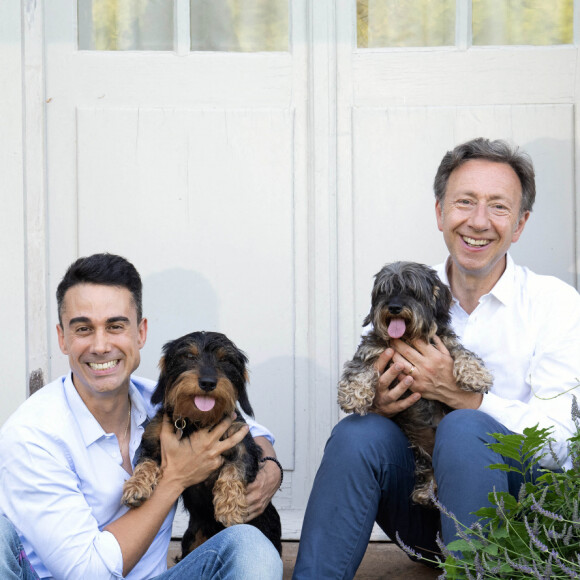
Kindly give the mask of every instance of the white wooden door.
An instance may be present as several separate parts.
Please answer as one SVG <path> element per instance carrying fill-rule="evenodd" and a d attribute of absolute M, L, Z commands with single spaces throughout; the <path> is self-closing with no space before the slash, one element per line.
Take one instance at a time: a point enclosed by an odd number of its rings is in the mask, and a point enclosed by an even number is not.
<path fill-rule="evenodd" d="M 149 318 L 149 335 L 138 373 L 155 378 L 161 347 L 168 340 L 199 329 L 223 331 L 250 356 L 250 398 L 258 421 L 270 428 L 277 438 L 276 451 L 286 471 L 283 488 L 274 501 L 282 511 L 305 504 L 304 474 L 296 485 L 296 441 L 305 448 L 295 431 L 308 425 L 308 413 L 296 416 L 295 397 L 308 383 L 308 279 L 308 213 L 306 182 L 306 91 L 305 12 L 303 1 L 293 1 L 287 49 L 276 52 L 248 52 L 190 51 L 190 1 L 157 3 L 163 9 L 176 9 L 169 18 L 170 48 L 165 50 L 100 50 L 80 49 L 90 43 L 76 35 L 85 33 L 86 24 L 79 23 L 75 0 L 51 0 L 45 10 L 49 291 L 52 295 L 68 264 L 79 256 L 105 251 L 124 255 L 136 265 L 144 281 L 144 314 Z M 66 372 L 67 364 L 51 334 L 51 377 Z M 56 325 L 56 308 L 50 304 L 50 329 Z M 284 520 L 286 537 L 297 526 Z"/>
<path fill-rule="evenodd" d="M 385 262 L 408 259 L 433 265 L 446 259 L 446 250 L 434 217 L 433 177 L 444 153 L 463 141 L 479 136 L 507 139 L 519 145 L 533 157 L 537 176 L 537 202 L 522 238 L 512 249 L 513 258 L 540 273 L 553 274 L 574 285 L 578 284 L 577 241 L 578 222 L 574 209 L 577 203 L 578 127 L 575 112 L 579 91 L 577 75 L 578 47 L 572 44 L 557 46 L 473 46 L 472 1 L 448 2 L 455 25 L 451 32 L 451 46 L 431 46 L 415 47 L 357 48 L 357 18 L 355 1 L 339 0 L 337 15 L 338 59 L 338 138 L 339 324 L 339 360 L 351 358 L 360 336 L 362 320 L 368 312 L 373 276 Z M 358 0 L 368 8 L 368 27 L 372 25 L 371 9 L 397 4 L 386 0 Z M 420 2 L 426 10 L 417 16 L 425 23 L 442 3 Z M 495 7 L 509 4 L 500 0 Z"/>

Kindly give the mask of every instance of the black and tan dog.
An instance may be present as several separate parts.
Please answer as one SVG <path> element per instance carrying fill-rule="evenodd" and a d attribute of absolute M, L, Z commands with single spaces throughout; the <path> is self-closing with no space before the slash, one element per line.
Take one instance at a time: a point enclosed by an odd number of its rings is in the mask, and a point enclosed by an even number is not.
<path fill-rule="evenodd" d="M 124 486 L 122 502 L 131 507 L 138 507 L 150 496 L 161 475 L 160 432 L 164 414 L 168 415 L 183 437 L 188 437 L 196 430 L 215 426 L 225 417 L 237 411 L 237 418 L 224 436 L 230 436 L 245 423 L 236 406 L 236 402 L 247 415 L 254 416 L 247 394 L 247 357 L 224 334 L 213 332 L 194 332 L 165 344 L 160 365 L 161 371 L 157 387 L 151 399 L 153 404 L 162 403 L 162 407 L 146 428 L 142 440 L 142 453 L 133 475 Z M 262 452 L 249 432 L 242 442 L 224 454 L 224 463 L 204 482 L 187 488 L 181 496 L 190 517 L 188 528 L 182 539 L 182 558 L 206 540 L 226 527 L 245 522 L 247 516 L 246 487 L 255 479 L 259 469 Z M 281 553 L 281 527 L 279 515 L 271 502 L 261 515 L 249 522 L 263 532 Z"/>
<path fill-rule="evenodd" d="M 452 301 L 451 292 L 431 267 L 412 262 L 396 262 L 385 266 L 376 274 L 373 288 L 371 309 L 362 326 L 372 325 L 371 331 L 363 337 L 353 359 L 345 364 L 338 391 L 338 401 L 342 409 L 348 413 L 354 412 L 363 415 L 371 411 L 379 376 L 373 365 L 381 353 L 390 346 L 391 339 L 399 339 L 409 342 L 419 338 L 431 343 L 434 335 L 439 336 L 454 360 L 454 377 L 458 386 L 463 390 L 486 393 L 492 385 L 493 379 L 480 358 L 462 346 L 451 328 L 450 308 Z M 408 437 L 416 459 L 416 482 L 411 499 L 417 503 L 430 505 L 429 490 L 434 479 L 431 459 L 435 430 L 442 417 L 452 409 L 442 403 L 422 398 L 411 406 L 392 418 Z"/>

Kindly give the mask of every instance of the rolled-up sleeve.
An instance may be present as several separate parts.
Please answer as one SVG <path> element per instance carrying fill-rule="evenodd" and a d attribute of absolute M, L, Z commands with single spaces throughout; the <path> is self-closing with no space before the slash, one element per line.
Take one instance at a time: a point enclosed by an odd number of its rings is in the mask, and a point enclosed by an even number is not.
<path fill-rule="evenodd" d="M 253 419 L 249 417 L 245 417 L 247 422 L 250 427 L 250 433 L 254 438 L 259 437 L 264 437 L 269 440 L 273 446 L 275 442 L 275 438 L 273 434 L 265 427 L 258 423 Z"/>
<path fill-rule="evenodd" d="M 17 433 L 13 431 L 0 437 L 0 452 L 2 459 L 0 466 L 0 484 L 4 492 L 0 501 L 1 511 L 12 521 L 22 538 L 26 552 L 33 555 L 31 562 L 41 577 L 48 575 L 56 579 L 87 578 L 94 580 L 122 578 L 123 561 L 120 546 L 112 533 L 100 530 L 94 512 L 94 508 L 87 503 L 84 493 L 90 494 L 92 490 L 82 489 L 82 484 L 69 463 L 71 459 L 66 457 L 57 440 L 47 441 L 45 445 L 27 443 L 23 444 Z"/>

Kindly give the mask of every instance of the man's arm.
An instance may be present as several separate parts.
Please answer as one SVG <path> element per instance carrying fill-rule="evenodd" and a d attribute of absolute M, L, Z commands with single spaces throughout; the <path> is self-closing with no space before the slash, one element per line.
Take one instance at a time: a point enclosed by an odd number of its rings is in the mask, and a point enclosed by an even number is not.
<path fill-rule="evenodd" d="M 123 557 L 123 576 L 127 575 L 133 568 L 147 550 L 172 507 L 186 487 L 205 481 L 223 462 L 222 453 L 239 443 L 248 432 L 249 426 L 244 426 L 225 440 L 219 440 L 231 425 L 233 418 L 226 418 L 212 430 L 203 429 L 194 433 L 188 438 L 179 439 L 173 431 L 171 424 L 168 420 L 164 420 L 161 433 L 162 468 L 163 476 L 150 499 L 138 508 L 129 510 L 125 515 L 108 525 L 105 529 L 113 534 L 119 543 Z"/>
<path fill-rule="evenodd" d="M 248 516 L 246 521 L 250 521 L 262 513 L 280 487 L 282 476 L 281 470 L 275 462 L 267 460 L 262 463 L 255 480 L 247 488 Z M 263 436 L 259 436 L 255 438 L 256 443 L 262 448 L 262 457 L 272 457 L 276 458 L 276 453 L 272 444 L 269 439 Z"/>
<path fill-rule="evenodd" d="M 202 480 L 221 460 L 220 453 L 246 436 L 248 428 L 243 428 L 226 440 L 215 443 L 215 438 L 225 431 L 231 419 L 214 433 L 201 432 L 194 449 L 187 440 L 179 441 L 170 428 L 163 436 L 163 446 L 165 474 L 152 497 L 141 507 L 126 513 L 120 504 L 121 489 L 107 489 L 108 481 L 93 482 L 105 496 L 104 502 L 117 502 L 121 516 L 100 531 L 96 513 L 84 495 L 81 480 L 73 469 L 72 459 L 66 456 L 66 447 L 49 441 L 44 446 L 28 443 L 22 429 L 17 433 L 3 434 L 0 449 L 3 459 L 0 470 L 0 483 L 3 489 L 2 510 L 24 536 L 54 578 L 92 578 L 101 580 L 117 578 L 128 573 L 148 548 L 173 506 L 183 487 Z M 185 467 L 186 476 L 177 474 Z M 191 466 L 192 462 L 201 464 Z"/>
<path fill-rule="evenodd" d="M 554 441 L 552 448 L 558 459 L 557 464 L 549 453 L 541 462 L 542 467 L 554 469 L 566 464 L 568 454 L 567 439 L 577 431 L 571 416 L 573 394 L 580 398 L 578 383 L 580 376 L 580 301 L 577 292 L 569 287 L 556 287 L 556 291 L 533 302 L 533 309 L 529 316 L 542 321 L 538 334 L 523 337 L 530 341 L 529 353 L 516 360 L 497 350 L 493 343 L 487 345 L 489 353 L 479 352 L 494 375 L 494 385 L 488 394 L 467 393 L 458 389 L 452 376 L 452 361 L 441 341 L 435 337 L 435 345 L 416 342 L 411 346 L 401 341 L 394 341 L 397 353 L 394 358 L 404 366 L 403 374 L 408 373 L 414 365 L 412 390 L 420 393 L 424 397 L 442 401 L 454 408 L 477 408 L 493 417 L 513 432 L 520 433 L 527 427 L 552 428 Z M 502 329 L 501 318 L 495 322 L 498 329 Z M 467 345 L 475 351 L 480 349 Z M 514 373 L 515 368 L 522 369 Z"/>

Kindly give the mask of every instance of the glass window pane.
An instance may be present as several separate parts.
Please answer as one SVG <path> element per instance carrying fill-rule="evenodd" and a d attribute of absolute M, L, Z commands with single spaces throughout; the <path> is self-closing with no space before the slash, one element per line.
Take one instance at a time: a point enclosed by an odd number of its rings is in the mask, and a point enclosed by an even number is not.
<path fill-rule="evenodd" d="M 400 47 L 453 46 L 455 42 L 455 12 L 456 0 L 357 0 L 357 46 L 361 48 Z"/>
<path fill-rule="evenodd" d="M 473 45 L 546 45 L 573 44 L 573 0 L 473 0 Z"/>
<path fill-rule="evenodd" d="M 190 0 L 191 14 L 191 51 L 220 51 L 243 52 L 272 51 L 289 51 L 289 0 Z"/>
<path fill-rule="evenodd" d="M 78 22 L 79 48 L 87 50 L 173 50 L 174 22 L 173 1 L 163 0 L 78 0 Z"/>

